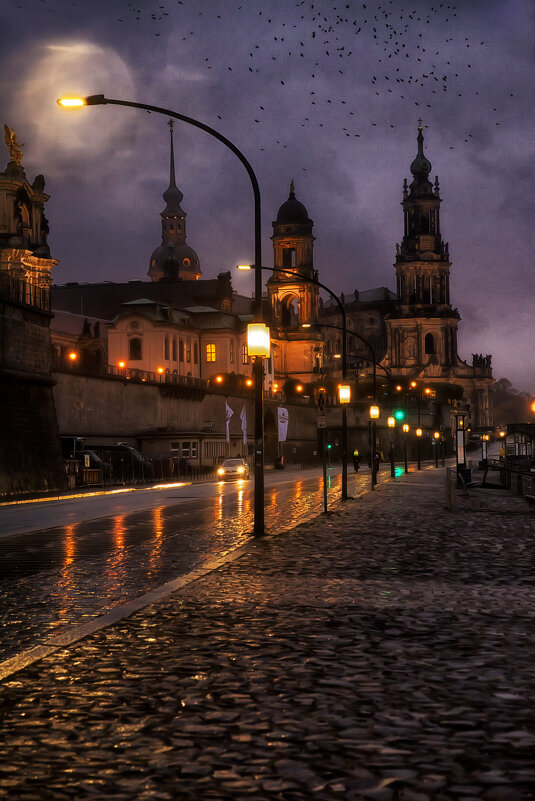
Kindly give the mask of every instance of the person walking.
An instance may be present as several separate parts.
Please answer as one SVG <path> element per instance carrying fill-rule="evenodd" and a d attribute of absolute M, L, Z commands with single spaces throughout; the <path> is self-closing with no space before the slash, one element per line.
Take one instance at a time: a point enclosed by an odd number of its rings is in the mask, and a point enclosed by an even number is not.
<path fill-rule="evenodd" d="M 357 448 L 355 448 L 353 452 L 353 463 L 355 472 L 359 472 L 360 462 L 360 457 L 359 452 Z"/>

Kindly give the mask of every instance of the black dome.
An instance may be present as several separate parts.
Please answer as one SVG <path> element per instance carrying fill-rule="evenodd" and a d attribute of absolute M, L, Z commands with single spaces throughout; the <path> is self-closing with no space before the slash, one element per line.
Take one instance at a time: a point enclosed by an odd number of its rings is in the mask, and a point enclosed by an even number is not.
<path fill-rule="evenodd" d="M 295 198 L 295 193 L 291 190 L 290 192 L 288 200 L 282 204 L 278 211 L 276 222 L 279 224 L 306 224 L 309 220 L 307 209 L 304 205 Z"/>

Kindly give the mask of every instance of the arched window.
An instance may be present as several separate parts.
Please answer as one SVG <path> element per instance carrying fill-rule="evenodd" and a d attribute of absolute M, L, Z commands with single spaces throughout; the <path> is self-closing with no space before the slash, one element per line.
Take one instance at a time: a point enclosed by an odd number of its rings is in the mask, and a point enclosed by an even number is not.
<path fill-rule="evenodd" d="M 167 335 L 166 334 L 164 341 L 164 359 L 167 360 L 169 359 L 169 339 Z"/>
<path fill-rule="evenodd" d="M 129 342 L 129 360 L 142 360 L 142 343 L 141 339 L 137 338 L 131 338 Z"/>
<path fill-rule="evenodd" d="M 434 341 L 433 334 L 429 333 L 425 335 L 425 353 L 428 354 L 434 354 L 435 352 Z"/>

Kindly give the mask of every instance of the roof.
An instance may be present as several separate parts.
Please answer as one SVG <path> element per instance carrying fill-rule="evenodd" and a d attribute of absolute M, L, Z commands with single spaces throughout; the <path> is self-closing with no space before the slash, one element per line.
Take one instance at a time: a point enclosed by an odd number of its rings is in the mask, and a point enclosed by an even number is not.
<path fill-rule="evenodd" d="M 86 321 L 90 323 L 94 327 L 95 323 L 99 323 L 103 326 L 108 326 L 110 321 L 96 317 L 77 314 L 60 310 L 54 311 L 50 326 L 52 331 L 59 332 L 68 333 L 76 336 L 81 335 Z"/>

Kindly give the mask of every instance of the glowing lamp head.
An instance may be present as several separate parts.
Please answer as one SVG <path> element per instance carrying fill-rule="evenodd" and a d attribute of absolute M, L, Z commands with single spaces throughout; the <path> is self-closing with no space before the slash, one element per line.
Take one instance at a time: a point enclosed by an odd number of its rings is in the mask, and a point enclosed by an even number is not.
<path fill-rule="evenodd" d="M 397 384 L 395 388 L 397 392 L 401 392 L 402 390 L 402 386 Z"/>
<path fill-rule="evenodd" d="M 249 356 L 255 356 L 268 358 L 270 355 L 270 329 L 263 323 L 252 323 L 247 325 L 247 344 Z"/>
<path fill-rule="evenodd" d="M 119 361 L 118 363 L 118 367 L 121 369 L 123 369 L 125 366 L 125 362 L 123 361 Z"/>
<path fill-rule="evenodd" d="M 68 357 L 71 362 L 77 361 L 76 360 L 78 359 L 78 355 L 76 352 L 72 351 L 68 353 Z"/>
<path fill-rule="evenodd" d="M 333 356 L 333 358 L 337 359 L 341 359 L 341 354 L 339 353 L 334 353 Z"/>
<path fill-rule="evenodd" d="M 380 415 L 380 411 L 379 406 L 375 405 L 371 405 L 369 411 L 369 415 L 372 420 L 374 420 L 378 419 Z"/>
<path fill-rule="evenodd" d="M 417 384 L 417 382 L 415 381 L 411 381 L 410 383 L 410 387 L 412 388 L 416 388 Z"/>
<path fill-rule="evenodd" d="M 394 417 L 390 416 L 387 419 L 387 424 L 389 428 L 393 428 L 395 427 L 395 423 L 396 421 Z"/>
<path fill-rule="evenodd" d="M 339 400 L 340 404 L 345 404 L 350 403 L 351 399 L 351 389 L 349 385 L 339 385 L 338 389 L 339 391 Z"/>
<path fill-rule="evenodd" d="M 400 421 L 404 419 L 405 415 L 405 413 L 403 409 L 398 409 L 394 411 L 394 416 L 397 421 Z"/>
<path fill-rule="evenodd" d="M 487 442 L 491 439 L 490 438 L 489 434 L 483 434 L 482 436 L 482 440 L 486 442 Z"/>
<path fill-rule="evenodd" d="M 503 438 L 506 435 L 504 431 L 500 431 L 499 434 L 499 436 Z"/>
<path fill-rule="evenodd" d="M 424 391 L 426 395 L 431 395 L 432 391 L 431 389 L 427 387 Z"/>
<path fill-rule="evenodd" d="M 158 367 L 157 370 L 158 374 L 160 374 L 160 375 L 164 373 L 164 368 L 162 367 Z"/>
<path fill-rule="evenodd" d="M 532 401 L 530 406 L 531 410 L 531 411 L 535 413 L 535 400 L 533 401 Z"/>
<path fill-rule="evenodd" d="M 404 423 L 402 427 L 402 429 L 405 434 L 409 432 L 409 424 L 405 423 Z"/>
<path fill-rule="evenodd" d="M 433 435 L 434 439 L 437 440 L 440 438 L 440 432 L 436 431 L 435 431 Z"/>
<path fill-rule="evenodd" d="M 80 97 L 66 97 L 64 98 L 60 98 L 55 102 L 63 108 L 68 108 L 66 109 L 74 108 L 78 108 L 85 105 L 85 99 Z"/>
<path fill-rule="evenodd" d="M 279 388 L 277 383 L 274 383 L 272 386 L 272 388 L 274 392 L 278 391 L 278 387 Z"/>
<path fill-rule="evenodd" d="M 417 437 L 421 437 L 423 432 L 421 428 L 417 428 L 415 432 Z"/>
<path fill-rule="evenodd" d="M 300 326 L 303 328 L 307 328 L 305 329 L 311 328 L 311 324 L 309 323 L 304 323 Z"/>
<path fill-rule="evenodd" d="M 251 387 L 253 384 L 253 380 L 249 378 L 247 378 L 245 384 L 246 382 L 246 386 Z"/>
<path fill-rule="evenodd" d="M 238 266 L 237 264 L 237 269 L 241 271 L 250 271 L 252 268 L 252 266 L 247 264 L 239 264 Z"/>
<path fill-rule="evenodd" d="M 215 379 L 216 382 L 218 383 L 222 383 L 223 381 L 223 376 L 219 375 L 217 375 Z"/>
<path fill-rule="evenodd" d="M 304 386 L 300 384 L 298 384 L 297 386 L 296 384 L 295 390 L 298 394 L 299 393 L 303 392 Z"/>

